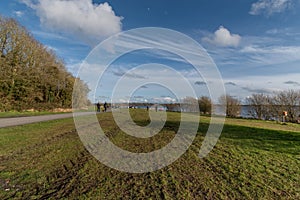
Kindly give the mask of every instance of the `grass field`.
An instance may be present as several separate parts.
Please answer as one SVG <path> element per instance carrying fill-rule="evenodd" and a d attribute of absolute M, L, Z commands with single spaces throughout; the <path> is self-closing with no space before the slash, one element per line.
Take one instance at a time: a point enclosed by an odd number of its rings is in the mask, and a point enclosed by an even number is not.
<path fill-rule="evenodd" d="M 262 121 L 237 119 L 227 119 L 221 137 L 212 152 L 203 159 L 198 158 L 199 150 L 209 124 L 209 117 L 201 117 L 198 133 L 196 138 L 187 152 L 171 165 L 152 173 L 135 174 L 120 172 L 105 166 L 95 159 L 86 151 L 79 138 L 74 127 L 73 119 L 66 119 L 0 129 L 0 199 L 56 199 L 60 198 L 73 199 L 171 199 L 300 199 L 300 125 L 291 124 L 285 125 Z M 106 133 L 116 145 L 133 152 L 149 152 L 162 147 L 172 140 L 178 128 L 180 113 L 168 113 L 168 119 L 163 130 L 159 134 L 147 139 L 139 139 L 126 135 L 120 131 L 112 119 L 111 112 L 98 115 L 99 121 Z M 134 110 L 131 114 L 136 123 L 140 125 L 146 125 L 150 122 L 145 110 Z"/>

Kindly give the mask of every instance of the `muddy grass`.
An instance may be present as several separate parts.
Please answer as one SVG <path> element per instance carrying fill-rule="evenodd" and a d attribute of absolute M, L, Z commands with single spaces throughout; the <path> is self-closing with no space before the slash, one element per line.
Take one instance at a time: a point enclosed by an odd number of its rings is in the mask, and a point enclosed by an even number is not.
<path fill-rule="evenodd" d="M 193 144 L 185 154 L 171 165 L 155 172 L 139 174 L 120 172 L 103 165 L 88 153 L 82 144 L 74 127 L 72 119 L 66 119 L 27 125 L 17 127 L 0 129 L 0 199 L 58 199 L 62 198 L 71 199 L 205 199 L 300 199 L 300 133 L 296 131 L 289 131 L 268 129 L 267 122 L 255 122 L 255 128 L 246 121 L 227 122 L 220 139 L 212 152 L 203 159 L 198 158 L 198 153 L 208 126 L 208 119 L 203 117 L 199 127 L 199 132 Z M 150 139 L 133 140 L 118 129 L 112 119 L 111 112 L 98 115 L 101 124 L 110 138 L 116 145 L 134 152 L 148 152 L 163 146 L 172 139 L 179 125 L 179 113 L 168 113 L 168 120 L 163 131 Z M 132 115 L 136 122 L 141 125 L 146 125 L 150 121 L 143 111 L 136 110 Z"/>

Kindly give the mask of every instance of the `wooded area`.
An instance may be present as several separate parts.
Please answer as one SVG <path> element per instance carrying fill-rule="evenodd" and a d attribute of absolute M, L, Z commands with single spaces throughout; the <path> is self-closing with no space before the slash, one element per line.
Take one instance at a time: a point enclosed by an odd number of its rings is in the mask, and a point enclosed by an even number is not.
<path fill-rule="evenodd" d="M 72 94 L 74 82 L 79 85 L 82 93 L 75 101 L 78 107 L 87 105 L 87 94 L 89 90 L 85 83 L 68 72 L 62 60 L 58 59 L 56 55 L 48 48 L 33 38 L 29 32 L 23 27 L 18 24 L 14 19 L 6 18 L 0 16 L 0 100 L 0 111 L 8 111 L 13 110 L 22 111 L 30 109 L 39 110 L 49 110 L 55 108 L 68 108 L 72 107 Z"/>
<path fill-rule="evenodd" d="M 226 106 L 226 117 L 242 117 L 241 112 L 242 106 L 248 106 L 248 113 L 251 118 L 266 120 L 275 120 L 287 122 L 295 122 L 300 123 L 300 91 L 289 89 L 291 90 L 284 90 L 276 92 L 269 94 L 265 94 L 259 93 L 253 94 L 246 99 L 246 104 L 242 105 L 239 99 L 228 94 L 220 97 L 219 100 L 219 105 Z M 193 112 L 197 111 L 196 107 L 199 107 L 201 113 L 206 114 L 211 114 L 213 109 L 217 110 L 218 104 L 214 105 L 209 97 L 202 96 L 197 99 L 191 97 L 187 97 L 183 99 L 183 105 L 182 110 L 189 112 Z M 169 108 L 172 105 L 165 105 Z"/>
<path fill-rule="evenodd" d="M 297 122 L 300 118 L 300 91 L 292 90 L 285 90 L 287 91 L 282 91 L 272 94 L 252 94 L 247 100 L 247 104 L 251 106 L 251 115 L 255 118 L 266 120 L 279 119 L 285 121 L 293 122 Z"/>

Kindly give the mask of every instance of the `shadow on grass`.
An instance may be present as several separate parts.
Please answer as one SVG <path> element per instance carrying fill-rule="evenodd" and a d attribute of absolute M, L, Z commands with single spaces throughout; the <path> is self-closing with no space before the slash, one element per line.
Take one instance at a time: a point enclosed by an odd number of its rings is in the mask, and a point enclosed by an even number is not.
<path fill-rule="evenodd" d="M 300 133 L 294 132 L 285 131 L 277 130 L 272 130 L 260 128 L 248 127 L 235 125 L 231 125 L 225 124 L 221 135 L 219 140 L 225 141 L 231 143 L 229 144 L 237 145 L 244 149 L 260 150 L 271 151 L 281 153 L 286 153 L 294 155 L 300 155 Z M 209 125 L 208 123 L 200 123 L 198 131 L 200 135 L 205 136 L 207 130 Z"/>
<path fill-rule="evenodd" d="M 281 153 L 286 153 L 294 155 L 300 155 L 300 133 L 286 131 L 265 129 L 263 128 L 249 127 L 234 125 L 225 124 L 219 140 L 221 140 L 232 145 L 236 145 L 244 149 L 271 151 Z M 173 131 L 177 133 L 180 122 L 176 121 L 167 121 L 163 129 Z M 198 129 L 198 136 L 205 137 L 210 123 L 204 123 L 200 122 Z"/>
<path fill-rule="evenodd" d="M 250 127 L 239 125 L 225 124 L 219 140 L 228 144 L 229 146 L 234 145 L 240 148 L 249 150 L 253 151 L 257 151 L 261 150 L 265 151 L 282 153 L 286 153 L 294 155 L 300 155 L 300 133 L 278 130 L 272 130 L 264 128 Z M 118 136 L 122 135 L 119 140 L 123 147 L 126 146 L 130 146 L 131 141 L 134 141 L 137 146 L 143 147 L 143 152 L 148 152 L 162 147 L 170 142 L 178 131 L 180 124 L 180 115 L 175 115 L 172 113 L 168 113 L 167 121 L 166 121 L 163 129 L 158 133 L 152 137 L 148 138 L 139 138 L 128 135 L 120 131 L 118 132 Z M 142 126 L 146 126 L 150 123 L 149 118 L 145 111 L 142 116 L 138 113 L 132 113 L 136 115 L 136 117 L 134 121 L 137 125 Z M 209 122 L 203 122 L 203 121 L 199 123 L 197 138 L 201 139 L 196 141 L 202 141 L 206 134 L 209 126 Z M 145 151 L 144 146 L 150 143 L 156 147 L 149 148 Z M 191 121 L 191 126 L 194 125 Z"/>

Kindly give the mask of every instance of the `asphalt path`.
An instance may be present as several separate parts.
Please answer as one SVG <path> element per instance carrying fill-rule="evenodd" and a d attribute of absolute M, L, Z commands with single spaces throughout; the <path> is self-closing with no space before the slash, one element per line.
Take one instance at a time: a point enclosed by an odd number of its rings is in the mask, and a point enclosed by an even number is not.
<path fill-rule="evenodd" d="M 73 113 L 67 113 L 63 114 L 58 114 L 48 115 L 34 116 L 26 117 L 8 118 L 0 118 L 0 128 L 14 126 L 27 124 L 39 122 L 52 120 L 59 119 L 68 118 L 73 117 Z M 95 112 L 84 112 L 80 113 L 76 112 L 76 116 L 83 116 L 88 115 L 95 114 Z"/>

